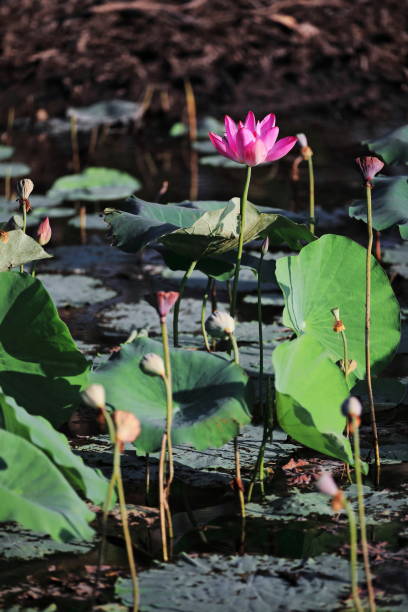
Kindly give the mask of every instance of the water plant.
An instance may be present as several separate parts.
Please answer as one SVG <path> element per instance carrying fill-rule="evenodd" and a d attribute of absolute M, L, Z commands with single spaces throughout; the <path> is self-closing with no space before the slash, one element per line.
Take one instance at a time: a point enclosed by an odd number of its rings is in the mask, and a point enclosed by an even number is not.
<path fill-rule="evenodd" d="M 306 135 L 302 133 L 298 133 L 297 137 L 300 147 L 301 155 L 303 159 L 307 162 L 308 166 L 309 188 L 309 228 L 311 233 L 315 234 L 315 225 L 316 221 L 315 216 L 315 181 L 313 163 L 313 151 L 309 145 Z"/>

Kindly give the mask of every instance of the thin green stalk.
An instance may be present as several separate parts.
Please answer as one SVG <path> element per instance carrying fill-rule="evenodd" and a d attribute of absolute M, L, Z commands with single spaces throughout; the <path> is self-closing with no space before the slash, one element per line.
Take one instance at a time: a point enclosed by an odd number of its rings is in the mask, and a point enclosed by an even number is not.
<path fill-rule="evenodd" d="M 349 367 L 348 350 L 348 345 L 346 335 L 344 331 L 340 332 L 343 344 L 343 356 L 344 372 L 346 383 L 348 382 L 348 371 Z"/>
<path fill-rule="evenodd" d="M 251 176 L 251 166 L 247 166 L 247 173 L 243 192 L 240 203 L 240 229 L 239 240 L 236 263 L 234 279 L 233 283 L 232 296 L 230 308 L 230 313 L 233 318 L 235 315 L 236 305 L 238 286 L 240 267 L 242 257 L 245 225 L 245 219 L 247 200 L 248 193 Z"/>
<path fill-rule="evenodd" d="M 147 506 L 149 505 L 150 487 L 150 462 L 149 453 L 146 453 L 145 456 L 145 502 Z"/>
<path fill-rule="evenodd" d="M 264 255 L 263 250 L 261 250 L 259 265 L 258 269 L 257 290 L 257 305 L 258 321 L 259 343 L 259 394 L 260 406 L 263 414 L 263 378 L 264 362 L 263 339 L 262 309 L 262 266 Z"/>
<path fill-rule="evenodd" d="M 358 508 L 360 527 L 361 541 L 368 594 L 370 612 L 375 612 L 376 608 L 374 590 L 372 584 L 372 577 L 370 567 L 368 545 L 367 539 L 366 524 L 365 509 L 363 489 L 361 468 L 360 449 L 359 422 L 356 417 L 352 417 L 352 421 L 354 445 L 354 453 L 355 475 L 357 488 L 358 504 Z"/>
<path fill-rule="evenodd" d="M 309 184 L 309 215 L 310 219 L 309 228 L 311 233 L 314 234 L 315 230 L 315 187 L 314 174 L 312 154 L 308 158 Z"/>
<path fill-rule="evenodd" d="M 173 328 L 173 344 L 175 347 L 179 346 L 178 341 L 178 324 L 179 314 L 181 302 L 183 296 L 184 290 L 186 284 L 197 264 L 199 260 L 194 260 L 196 261 L 192 261 L 188 269 L 185 273 L 181 281 L 179 289 L 179 297 L 174 307 Z"/>
<path fill-rule="evenodd" d="M 209 276 L 207 283 L 202 302 L 201 311 L 201 329 L 204 340 L 206 350 L 210 353 L 211 349 L 209 344 L 208 335 L 205 326 L 206 307 L 210 291 L 212 280 Z"/>
<path fill-rule="evenodd" d="M 364 612 L 360 598 L 358 588 L 358 574 L 357 551 L 357 531 L 355 514 L 350 503 L 345 499 L 345 508 L 348 516 L 350 544 L 350 569 L 352 589 L 352 595 L 356 611 L 359 612 Z"/>
<path fill-rule="evenodd" d="M 265 473 L 264 466 L 264 460 L 265 450 L 268 439 L 272 437 L 273 425 L 273 407 L 271 383 L 271 376 L 267 376 L 267 393 L 266 404 L 264 405 L 263 418 L 264 421 L 263 426 L 263 438 L 259 449 L 257 458 L 251 479 L 250 485 L 248 491 L 247 501 L 250 502 L 252 497 L 253 491 L 257 476 L 259 477 L 259 482 L 262 499 L 265 495 L 264 484 Z"/>
<path fill-rule="evenodd" d="M 228 335 L 231 343 L 234 356 L 234 361 L 238 366 L 239 364 L 239 350 L 237 341 L 235 335 L 232 333 Z"/>
<path fill-rule="evenodd" d="M 120 511 L 122 523 L 122 527 L 125 540 L 129 566 L 131 575 L 132 584 L 133 606 L 132 608 L 133 612 L 137 612 L 139 608 L 139 590 L 137 572 L 133 552 L 133 548 L 128 523 L 128 518 L 120 465 L 120 444 L 117 440 L 115 444 L 114 459 L 114 471 L 116 478 L 119 499 Z"/>
<path fill-rule="evenodd" d="M 241 528 L 240 541 L 241 547 L 244 543 L 245 539 L 246 511 L 245 506 L 245 500 L 241 475 L 240 456 L 238 440 L 238 436 L 234 436 L 234 456 L 235 460 L 236 482 L 238 494 L 239 503 L 240 507 L 241 523 Z"/>
<path fill-rule="evenodd" d="M 169 559 L 168 555 L 167 540 L 166 518 L 165 513 L 165 498 L 164 475 L 164 468 L 167 444 L 166 439 L 166 433 L 163 433 L 160 456 L 159 465 L 159 505 L 160 521 L 161 531 L 162 549 L 162 553 L 163 561 L 167 562 Z"/>
<path fill-rule="evenodd" d="M 22 230 L 25 234 L 26 233 L 27 217 L 26 204 L 24 200 L 23 201 L 23 206 L 22 204 L 23 214 L 23 225 Z M 24 272 L 24 266 L 22 263 L 20 266 L 20 272 Z"/>

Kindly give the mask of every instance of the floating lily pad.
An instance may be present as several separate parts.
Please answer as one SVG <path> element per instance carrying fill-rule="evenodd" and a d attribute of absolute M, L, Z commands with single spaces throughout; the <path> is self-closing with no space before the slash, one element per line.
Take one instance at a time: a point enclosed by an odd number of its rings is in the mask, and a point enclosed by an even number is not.
<path fill-rule="evenodd" d="M 316 514 L 322 516 L 331 516 L 334 514 L 332 510 L 327 496 L 317 492 L 303 493 L 296 491 L 290 495 L 285 497 L 273 495 L 266 496 L 264 504 L 250 503 L 246 505 L 248 515 L 255 518 L 260 517 L 266 518 L 270 520 L 277 520 L 288 521 L 307 518 L 312 514 Z"/>
<path fill-rule="evenodd" d="M 187 443 L 200 450 L 213 446 L 221 446 L 238 433 L 240 425 L 246 425 L 250 420 L 247 392 L 247 376 L 240 367 L 231 362 L 207 353 L 180 349 L 171 349 L 171 364 L 173 376 L 173 389 L 174 411 L 172 434 L 173 445 Z M 142 371 L 139 364 L 144 354 L 152 352 L 163 356 L 162 344 L 147 338 L 138 338 L 130 343 L 124 344 L 113 360 L 108 362 L 91 375 L 90 381 L 104 385 L 107 395 L 107 400 L 114 408 L 134 412 L 142 423 L 142 433 L 134 443 L 137 449 L 144 452 L 154 452 L 160 448 L 166 413 L 166 397 L 163 381 L 157 377 L 150 377 Z"/>
<path fill-rule="evenodd" d="M 69 225 L 79 229 L 84 226 L 86 230 L 91 230 L 106 231 L 107 227 L 102 215 L 96 213 L 92 214 L 87 214 L 81 221 L 81 217 L 79 215 L 69 221 Z"/>
<path fill-rule="evenodd" d="M 373 178 L 372 202 L 373 226 L 376 230 L 383 230 L 395 225 L 399 226 L 401 237 L 408 240 L 408 176 L 381 177 Z M 367 217 L 365 200 L 356 200 L 349 209 L 350 216 L 366 221 Z"/>
<path fill-rule="evenodd" d="M 111 299 L 116 296 L 116 292 L 106 287 L 97 279 L 91 277 L 74 274 L 65 276 L 57 274 L 42 274 L 37 276 L 53 299 L 57 307 L 64 307 L 68 306 L 81 307 L 87 304 L 91 304 Z"/>
<path fill-rule="evenodd" d="M 143 612 L 151 612 L 155 610 L 185 612 L 209 612 L 234 612 L 238 609 L 247 612 L 271 612 L 271 610 L 295 610 L 299 612 L 307 612 L 321 610 L 338 610 L 341 604 L 340 600 L 348 595 L 350 589 L 348 560 L 334 555 L 325 554 L 302 562 L 269 556 L 249 555 L 226 557 L 214 555 L 200 557 L 184 555 L 174 564 L 160 564 L 155 568 L 142 572 L 140 576 L 140 587 Z M 130 580 L 121 578 L 116 583 L 116 593 L 125 605 L 132 606 L 132 589 Z M 288 581 L 288 576 L 297 578 Z"/>
<path fill-rule="evenodd" d="M 57 179 L 47 193 L 47 196 L 52 198 L 56 197 L 62 200 L 75 201 L 92 201 L 113 200 L 125 198 L 129 196 L 140 188 L 141 184 L 137 179 L 126 173 L 112 168 L 96 167 L 89 167 L 80 174 L 68 175 Z"/>
<path fill-rule="evenodd" d="M 79 129 L 91 129 L 97 126 L 121 124 L 126 125 L 135 120 L 141 112 L 141 105 L 131 101 L 119 100 L 115 99 L 96 103 L 86 107 L 72 107 L 67 110 L 67 117 L 76 117 Z"/>
<path fill-rule="evenodd" d="M 4 162 L 0 164 L 0 177 L 6 177 L 17 178 L 26 175 L 30 174 L 31 168 L 23 163 L 11 162 Z"/>
<path fill-rule="evenodd" d="M 77 348 L 66 325 L 61 320 L 54 304 L 40 281 L 28 275 L 14 272 L 0 272 L 0 290 L 2 297 L 0 304 L 0 333 L 2 340 L 0 351 L 0 359 L 2 366 L 0 373 L 0 384 L 5 394 L 12 397 L 31 414 L 40 414 L 57 426 L 68 420 L 71 413 L 73 403 L 77 401 L 78 393 L 87 380 L 89 363 Z"/>
<path fill-rule="evenodd" d="M 48 254 L 39 243 L 19 229 L 13 229 L 7 232 L 7 228 L 3 225 L 4 228 L 7 233 L 3 240 L 0 240 L 0 271 L 8 270 L 14 267 L 34 261 L 51 258 L 53 256 Z"/>
<path fill-rule="evenodd" d="M 12 560 L 17 559 L 25 561 L 41 559 L 59 553 L 84 554 L 90 550 L 92 545 L 83 541 L 73 542 L 63 542 L 53 540 L 47 535 L 22 528 L 12 524 L 3 525 L 0 534 L 0 558 Z"/>
<path fill-rule="evenodd" d="M 104 245 L 81 245 L 52 247 L 49 249 L 54 258 L 48 262 L 46 267 L 47 271 L 58 272 L 82 274 L 88 272 L 109 275 L 113 275 L 120 270 L 128 269 L 131 266 L 137 265 L 137 259 L 134 255 L 130 255 L 113 248 L 109 249 Z"/>
<path fill-rule="evenodd" d="M 391 131 L 384 136 L 377 139 L 364 141 L 363 144 L 366 144 L 371 151 L 381 156 L 384 161 L 389 164 L 408 164 L 408 125 L 403 126 Z"/>
<path fill-rule="evenodd" d="M 10 158 L 12 155 L 14 151 L 14 147 L 2 145 L 0 145 L 0 161 L 2 161 Z"/>

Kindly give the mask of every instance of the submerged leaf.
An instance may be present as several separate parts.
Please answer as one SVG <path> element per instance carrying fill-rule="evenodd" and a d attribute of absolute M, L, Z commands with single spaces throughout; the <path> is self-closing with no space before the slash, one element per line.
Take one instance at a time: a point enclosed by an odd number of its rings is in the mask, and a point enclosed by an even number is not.
<path fill-rule="evenodd" d="M 388 133 L 384 136 L 374 140 L 365 141 L 362 143 L 368 145 L 369 150 L 374 152 L 382 157 L 385 162 L 389 164 L 408 164 L 408 125 L 404 125 Z"/>

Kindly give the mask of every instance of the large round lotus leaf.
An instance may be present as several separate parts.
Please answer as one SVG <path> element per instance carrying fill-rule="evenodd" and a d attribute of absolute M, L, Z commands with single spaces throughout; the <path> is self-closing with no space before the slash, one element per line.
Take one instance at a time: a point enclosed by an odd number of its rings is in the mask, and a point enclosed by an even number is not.
<path fill-rule="evenodd" d="M 0 145 L 0 161 L 8 159 L 11 157 L 14 151 L 14 148 L 10 146 Z"/>
<path fill-rule="evenodd" d="M 408 125 L 405 125 L 388 133 L 384 137 L 369 141 L 364 141 L 363 144 L 366 144 L 371 151 L 381 156 L 384 161 L 389 164 L 408 164 Z"/>
<path fill-rule="evenodd" d="M 60 319 L 55 306 L 40 281 L 25 273 L 9 272 L 0 272 L 0 291 L 2 298 L 0 302 L 0 385 L 5 394 L 12 397 L 31 414 L 42 415 L 57 426 L 67 421 L 72 411 L 72 404 L 76 402 L 79 391 L 87 381 L 89 365 L 85 358 L 76 346 L 65 323 Z"/>
<path fill-rule="evenodd" d="M 333 316 L 330 309 L 340 307 L 340 316 L 345 325 L 349 351 L 349 359 L 354 359 L 357 363 L 356 375 L 360 378 L 365 378 L 365 353 L 364 348 L 365 326 L 365 266 L 366 250 L 348 238 L 328 234 L 303 248 L 299 255 L 278 259 L 276 267 L 276 276 L 284 294 L 285 306 L 283 317 L 284 324 L 293 329 L 298 336 L 306 335 L 315 339 L 321 346 L 322 354 L 327 354 L 334 362 L 343 359 L 343 347 L 340 334 L 333 332 Z M 400 339 L 400 309 L 387 275 L 373 256 L 371 262 L 372 283 L 371 298 L 371 365 L 373 374 L 379 373 L 390 360 L 398 347 Z"/>
<path fill-rule="evenodd" d="M 195 209 L 187 205 L 165 205 L 147 202 L 133 197 L 123 205 L 121 210 L 105 209 L 105 220 L 110 226 L 113 243 L 124 251 L 135 252 L 154 242 L 158 241 L 174 252 L 192 259 L 199 259 L 216 255 L 230 251 L 238 247 L 239 231 L 240 202 L 238 198 L 234 198 L 223 206 L 219 207 L 205 205 L 199 209 L 200 202 Z M 303 242 L 309 242 L 314 238 L 305 226 L 297 224 L 283 216 L 276 214 L 260 213 L 252 204 L 248 202 L 244 238 L 245 243 L 259 237 L 269 236 L 271 242 L 275 245 L 286 243 L 293 249 L 301 248 Z"/>
<path fill-rule="evenodd" d="M 250 414 L 247 401 L 247 390 L 248 378 L 242 368 L 231 362 L 208 353 L 178 349 L 171 349 L 171 360 L 173 387 L 174 413 L 172 433 L 173 445 L 188 443 L 199 450 L 224 444 L 239 432 L 240 425 L 244 425 L 250 422 Z M 165 424 L 166 400 L 163 382 L 160 377 L 152 377 L 142 372 L 140 365 L 141 358 L 147 353 L 163 354 L 161 343 L 147 338 L 138 338 L 131 343 L 123 345 L 120 352 L 112 359 L 91 375 L 91 382 L 103 384 L 106 390 L 107 402 L 116 409 L 133 412 L 140 420 L 142 425 L 142 433 L 135 443 L 137 449 L 146 452 L 154 452 L 159 449 Z"/>
<path fill-rule="evenodd" d="M 398 225 L 402 238 L 408 239 L 408 176 L 382 177 L 373 178 L 372 202 L 373 222 L 374 228 L 379 231 Z M 367 220 L 366 203 L 366 199 L 360 199 L 353 202 L 349 209 L 350 216 L 365 221 Z"/>
<path fill-rule="evenodd" d="M 7 431 L 27 440 L 45 453 L 58 468 L 74 488 L 81 491 L 86 498 L 97 504 L 102 505 L 106 496 L 108 481 L 97 471 L 84 464 L 83 460 L 72 452 L 65 436 L 54 429 L 47 420 L 41 417 L 31 415 L 25 410 L 16 404 L 12 398 L 7 398 L 0 392 L 0 413 L 3 422 L 1 426 Z"/>
<path fill-rule="evenodd" d="M 5 430 L 0 430 L 0 493 L 2 501 L 0 505 L 0 522 L 16 521 L 27 528 L 46 533 L 55 539 L 65 541 L 73 539 L 90 539 L 93 535 L 93 531 L 88 524 L 95 516 L 67 482 L 61 473 L 42 451 L 26 440 Z"/>
<path fill-rule="evenodd" d="M 91 167 L 79 174 L 64 176 L 56 180 L 47 194 L 48 197 L 57 197 L 64 200 L 75 201 L 90 201 L 113 200 L 124 198 L 129 196 L 141 187 L 140 181 L 128 174 L 115 169 L 100 167 Z"/>
<path fill-rule="evenodd" d="M 1 229 L 7 231 L 6 239 L 0 240 L 0 271 L 4 271 L 17 266 L 37 260 L 50 258 L 53 256 L 48 254 L 38 242 L 19 229 L 7 230 L 7 224 L 1 224 Z"/>
<path fill-rule="evenodd" d="M 275 349 L 272 354 L 275 377 L 277 415 L 280 426 L 293 438 L 299 442 L 318 451 L 348 462 L 354 463 L 349 441 L 342 435 L 346 423 L 340 409 L 342 403 L 350 394 L 342 372 L 330 359 L 327 351 L 313 336 L 305 334 L 292 341 L 286 341 Z"/>
<path fill-rule="evenodd" d="M 0 164 L 0 177 L 8 177 L 15 178 L 23 176 L 28 175 L 31 171 L 30 167 L 22 163 L 12 162 L 5 162 Z"/>
<path fill-rule="evenodd" d="M 141 105 L 131 101 L 119 100 L 109 100 L 93 104 L 87 107 L 69 108 L 67 112 L 67 117 L 76 117 L 79 129 L 90 129 L 97 126 L 120 124 L 125 125 L 136 119 L 142 109 Z"/>

